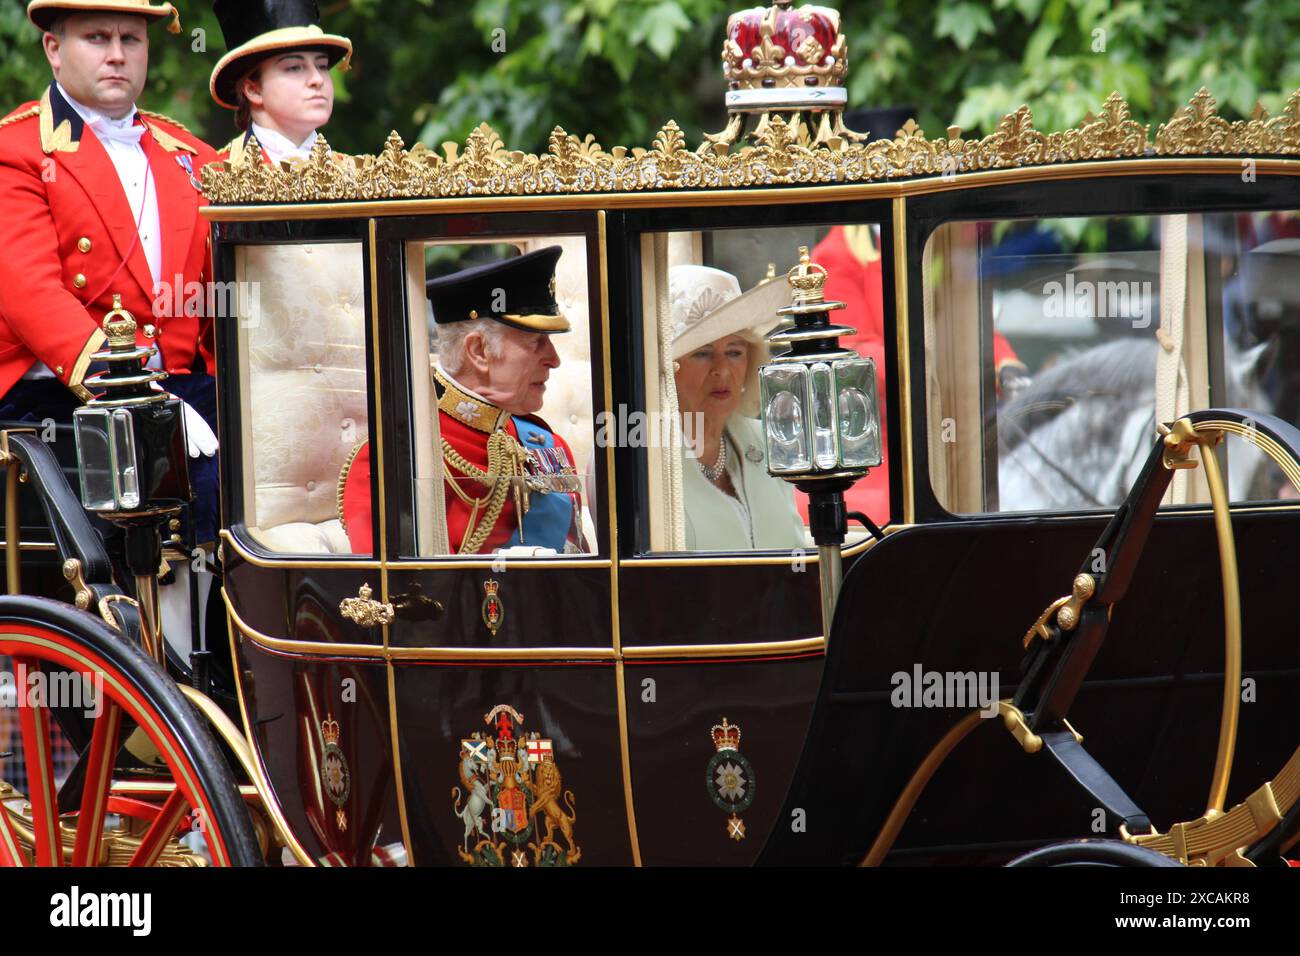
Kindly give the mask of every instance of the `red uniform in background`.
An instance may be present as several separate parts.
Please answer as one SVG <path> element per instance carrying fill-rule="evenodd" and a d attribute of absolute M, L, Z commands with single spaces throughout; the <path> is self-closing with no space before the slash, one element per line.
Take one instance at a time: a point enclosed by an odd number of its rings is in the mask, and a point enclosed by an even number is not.
<path fill-rule="evenodd" d="M 117 294 L 138 323 L 137 341 L 141 345 L 159 345 L 164 369 L 174 375 L 187 375 L 200 352 L 212 371 L 211 323 L 202 306 L 186 309 L 183 287 L 159 300 L 165 314 L 155 317 L 155 284 L 119 174 L 103 145 L 52 85 L 39 102 L 27 103 L 0 122 L 0 318 L 0 395 L 6 394 L 38 360 L 45 363 L 58 379 L 84 400 L 88 396 L 82 384 L 92 355 L 106 340 L 99 326 Z M 198 211 L 205 202 L 196 184 L 200 168 L 217 157 L 211 148 L 177 124 L 152 114 L 138 113 L 136 121 L 147 129 L 139 143 L 147 155 L 157 195 L 162 248 L 161 283 L 206 282 L 211 278 L 209 240 Z"/>
<path fill-rule="evenodd" d="M 826 237 L 812 250 L 811 259 L 825 268 L 828 274 L 825 289 L 825 299 L 845 302 L 846 308 L 829 314 L 833 323 L 853 327 L 857 333 L 841 337 L 840 343 L 875 361 L 881 429 L 882 464 L 857 483 L 845 495 L 848 510 L 863 512 L 880 526 L 890 520 L 889 468 L 885 370 L 885 338 L 881 260 L 872 226 L 834 226 Z M 994 332 L 994 360 L 999 372 L 1008 362 L 1019 363 L 1016 354 L 1004 337 Z M 796 497 L 801 515 L 807 520 L 807 496 L 799 492 Z"/>

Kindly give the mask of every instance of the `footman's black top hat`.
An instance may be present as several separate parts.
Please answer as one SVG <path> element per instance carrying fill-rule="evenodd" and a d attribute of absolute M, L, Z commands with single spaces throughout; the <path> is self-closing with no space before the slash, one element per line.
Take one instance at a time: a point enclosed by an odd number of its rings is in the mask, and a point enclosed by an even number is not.
<path fill-rule="evenodd" d="M 226 108 L 236 109 L 236 85 L 244 74 L 272 54 L 297 50 L 317 51 L 329 55 L 331 68 L 342 59 L 344 69 L 348 68 L 352 50 L 351 41 L 345 37 L 324 33 L 318 24 L 320 17 L 317 0 L 214 0 L 214 11 L 220 23 L 228 51 L 217 64 L 211 77 L 210 90 L 215 101 Z"/>
<path fill-rule="evenodd" d="M 453 274 L 428 281 L 426 287 L 436 322 L 441 325 L 483 318 L 489 318 L 526 331 L 550 334 L 569 331 L 571 325 L 560 310 L 555 297 L 555 269 L 562 250 L 558 245 L 543 248 L 518 257 L 473 267 Z"/>

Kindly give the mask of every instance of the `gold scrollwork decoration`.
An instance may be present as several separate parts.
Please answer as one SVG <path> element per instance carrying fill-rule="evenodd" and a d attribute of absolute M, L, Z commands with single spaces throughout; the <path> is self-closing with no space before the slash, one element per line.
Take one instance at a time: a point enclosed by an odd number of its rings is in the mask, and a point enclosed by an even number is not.
<path fill-rule="evenodd" d="M 372 599 L 373 590 L 367 583 L 360 587 L 357 598 L 346 598 L 341 601 L 339 607 L 341 614 L 346 618 L 363 627 L 386 626 L 392 624 L 395 617 L 395 607 L 390 603 L 380 602 Z"/>
<path fill-rule="evenodd" d="M 208 165 L 203 171 L 204 192 L 215 205 L 487 196 L 560 195 L 741 188 L 766 186 L 859 183 L 1085 161 L 1150 156 L 1241 155 L 1300 155 L 1300 89 L 1292 93 L 1281 115 L 1271 116 L 1259 105 L 1248 120 L 1230 121 L 1219 115 L 1215 98 L 1204 87 L 1150 138 L 1150 125 L 1136 121 L 1125 98 L 1112 92 L 1097 114 L 1089 113 L 1073 128 L 1052 132 L 1038 130 L 1026 105 L 1004 116 L 988 136 L 967 139 L 959 127 L 949 127 L 945 136 L 930 138 L 910 119 L 892 138 L 864 142 L 844 127 L 839 113 L 807 114 L 796 111 L 761 113 L 754 131 L 737 144 L 740 126 L 709 136 L 692 151 L 683 131 L 671 120 L 657 133 L 649 148 L 604 148 L 589 135 L 582 139 L 558 127 L 551 132 L 546 153 L 528 154 L 507 149 L 500 136 L 486 122 L 473 130 L 463 146 L 446 142 L 438 152 L 421 143 L 408 150 L 398 133 L 391 133 L 378 156 L 333 154 L 323 136 L 319 137 L 307 161 L 289 166 L 263 165 L 254 141 L 233 160 Z"/>

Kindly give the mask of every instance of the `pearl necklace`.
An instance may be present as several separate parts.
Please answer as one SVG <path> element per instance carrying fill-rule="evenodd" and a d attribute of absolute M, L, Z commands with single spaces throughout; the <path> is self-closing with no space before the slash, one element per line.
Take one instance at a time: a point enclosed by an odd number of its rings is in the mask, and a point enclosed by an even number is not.
<path fill-rule="evenodd" d="M 720 440 L 718 456 L 715 464 L 712 468 L 705 466 L 701 460 L 697 462 L 706 479 L 716 484 L 725 472 L 728 456 L 725 433 Z"/>

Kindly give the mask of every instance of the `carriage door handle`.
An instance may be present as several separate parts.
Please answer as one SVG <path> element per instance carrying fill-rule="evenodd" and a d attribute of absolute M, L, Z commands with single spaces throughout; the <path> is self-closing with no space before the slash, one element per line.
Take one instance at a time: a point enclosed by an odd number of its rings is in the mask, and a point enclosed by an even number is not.
<path fill-rule="evenodd" d="M 340 602 L 339 608 L 344 617 L 364 627 L 391 625 L 397 616 L 406 620 L 425 621 L 436 620 L 443 613 L 443 604 L 423 594 L 418 584 L 412 584 L 409 593 L 396 595 L 391 603 L 372 600 L 373 589 L 367 584 L 362 585 L 356 598 L 347 598 Z"/>

